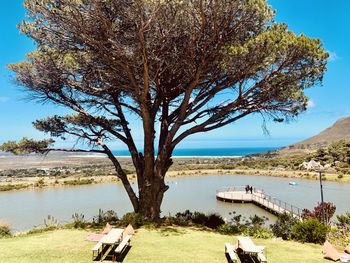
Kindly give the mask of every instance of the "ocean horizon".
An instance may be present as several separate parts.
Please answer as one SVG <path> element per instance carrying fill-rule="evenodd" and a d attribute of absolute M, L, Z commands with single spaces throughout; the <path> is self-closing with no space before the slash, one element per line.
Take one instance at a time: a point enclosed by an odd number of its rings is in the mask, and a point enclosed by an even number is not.
<path fill-rule="evenodd" d="M 278 149 L 280 147 L 234 147 L 232 148 L 183 148 L 175 149 L 173 155 L 175 157 L 225 157 L 246 156 L 248 155 L 271 151 Z M 126 157 L 130 156 L 129 150 L 112 150 L 113 154 L 116 156 Z"/>

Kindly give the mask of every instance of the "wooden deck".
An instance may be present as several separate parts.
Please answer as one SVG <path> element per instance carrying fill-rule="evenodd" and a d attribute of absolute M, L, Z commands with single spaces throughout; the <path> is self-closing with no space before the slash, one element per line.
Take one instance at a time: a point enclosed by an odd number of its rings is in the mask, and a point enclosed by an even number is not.
<path fill-rule="evenodd" d="M 224 189 L 217 191 L 216 196 L 217 200 L 226 202 L 241 203 L 252 203 L 277 216 L 284 213 L 287 213 L 300 220 L 301 220 L 301 214 L 302 210 L 299 208 L 266 194 L 263 190 L 254 189 L 252 193 L 246 193 L 243 187 L 232 187 Z"/>

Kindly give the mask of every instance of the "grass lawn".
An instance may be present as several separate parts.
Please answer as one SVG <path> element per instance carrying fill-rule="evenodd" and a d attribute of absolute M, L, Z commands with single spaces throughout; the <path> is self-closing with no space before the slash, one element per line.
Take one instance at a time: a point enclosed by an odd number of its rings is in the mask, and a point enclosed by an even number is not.
<path fill-rule="evenodd" d="M 190 263 L 199 262 L 222 263 L 227 262 L 224 253 L 224 242 L 236 243 L 235 237 L 187 228 L 163 228 L 156 230 L 148 230 L 143 228 L 138 230 L 136 234 L 131 241 L 132 247 L 124 260 L 125 263 L 155 262 L 160 263 L 178 263 L 182 262 Z M 0 239 L 0 262 L 12 263 L 13 262 L 63 262 L 67 263 L 72 262 L 92 262 L 91 257 L 92 254 L 91 249 L 95 243 L 84 241 L 89 232 L 81 230 L 56 230 L 58 231 L 48 232 L 26 236 L 11 238 Z M 285 263 L 305 262 L 309 263 L 326 262 L 322 257 L 320 245 L 308 244 L 303 244 L 289 241 L 254 239 L 255 244 L 266 246 L 266 253 L 268 262 Z"/>

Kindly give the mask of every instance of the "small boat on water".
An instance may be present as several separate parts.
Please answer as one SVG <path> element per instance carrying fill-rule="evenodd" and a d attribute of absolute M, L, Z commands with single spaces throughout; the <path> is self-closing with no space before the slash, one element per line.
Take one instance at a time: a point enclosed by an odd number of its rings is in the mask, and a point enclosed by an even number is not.
<path fill-rule="evenodd" d="M 289 186 L 290 185 L 294 186 L 297 185 L 297 183 L 293 181 L 289 182 Z"/>

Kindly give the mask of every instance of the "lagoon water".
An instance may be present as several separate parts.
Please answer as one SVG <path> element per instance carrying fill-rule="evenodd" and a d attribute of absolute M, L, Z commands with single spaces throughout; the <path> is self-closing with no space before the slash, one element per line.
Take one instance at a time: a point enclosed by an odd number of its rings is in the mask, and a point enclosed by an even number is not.
<path fill-rule="evenodd" d="M 211 176 L 203 176 L 174 178 L 167 180 L 170 188 L 166 193 L 162 208 L 163 214 L 171 214 L 188 209 L 192 211 L 217 212 L 227 219 L 231 218 L 230 212 L 234 211 L 247 217 L 255 214 L 267 216 L 271 224 L 276 218 L 253 204 L 234 204 L 217 201 L 215 197 L 216 191 L 222 187 L 251 185 L 257 188 L 264 189 L 266 193 L 274 197 L 292 204 L 300 208 L 313 208 L 320 199 L 319 181 L 313 180 L 292 179 L 298 184 L 290 187 L 288 178 L 238 175 L 218 176 Z M 53 215 L 60 223 L 70 222 L 73 213 L 83 213 L 86 219 L 92 219 L 93 216 L 98 214 L 98 209 L 113 210 L 120 216 L 132 210 L 130 203 L 122 185 L 113 183 L 70 187 L 48 188 L 40 190 L 29 190 L 9 192 L 0 192 L 0 220 L 4 220 L 9 223 L 14 231 L 20 231 L 27 230 L 42 224 L 48 215 Z M 324 182 L 324 200 L 335 203 L 337 207 L 336 213 L 340 214 L 350 211 L 350 184 L 344 184 L 332 182 Z"/>

